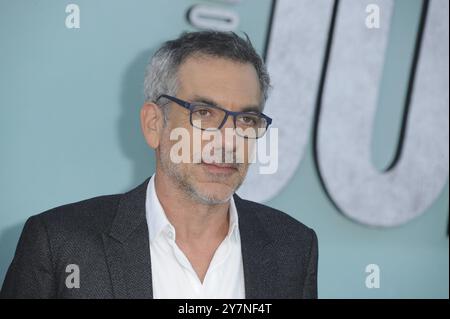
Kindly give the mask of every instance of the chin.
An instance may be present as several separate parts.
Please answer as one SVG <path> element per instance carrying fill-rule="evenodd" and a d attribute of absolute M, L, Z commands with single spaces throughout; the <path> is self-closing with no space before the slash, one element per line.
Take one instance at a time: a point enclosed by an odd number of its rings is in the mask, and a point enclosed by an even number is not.
<path fill-rule="evenodd" d="M 200 197 L 206 201 L 213 203 L 219 204 L 222 203 L 226 203 L 230 199 L 234 192 L 232 188 L 229 187 L 224 185 L 218 186 L 214 186 L 208 185 L 207 187 L 203 187 L 199 188 L 197 192 L 199 196 Z M 217 183 L 212 183 L 215 184 Z"/>

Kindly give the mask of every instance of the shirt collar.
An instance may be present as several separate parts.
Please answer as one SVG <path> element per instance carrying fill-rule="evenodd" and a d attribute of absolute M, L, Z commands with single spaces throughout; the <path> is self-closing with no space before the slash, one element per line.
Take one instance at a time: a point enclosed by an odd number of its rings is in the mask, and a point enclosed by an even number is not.
<path fill-rule="evenodd" d="M 230 199 L 229 218 L 229 229 L 227 237 L 232 237 L 233 239 L 237 239 L 238 231 L 238 216 L 234 198 L 232 195 Z"/>
<path fill-rule="evenodd" d="M 150 239 L 150 243 L 154 242 L 161 232 L 165 230 L 170 231 L 175 235 L 175 229 L 169 221 L 157 196 L 155 186 L 155 174 L 150 179 L 148 183 L 146 195 L 146 201 L 145 205 L 146 209 L 146 218 L 148 226 Z M 232 195 L 230 199 L 229 216 L 229 228 L 227 238 L 238 239 L 238 216 L 236 206 Z"/>

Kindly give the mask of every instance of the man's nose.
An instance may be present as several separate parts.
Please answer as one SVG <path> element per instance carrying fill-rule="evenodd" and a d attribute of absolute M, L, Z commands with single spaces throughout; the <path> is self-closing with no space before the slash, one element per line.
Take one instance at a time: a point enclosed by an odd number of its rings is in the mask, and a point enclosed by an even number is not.
<path fill-rule="evenodd" d="M 234 125 L 234 120 L 232 116 L 228 116 L 228 117 L 221 129 L 221 135 L 222 141 L 221 139 L 222 146 L 227 152 L 233 151 L 233 153 L 236 149 L 236 133 Z"/>

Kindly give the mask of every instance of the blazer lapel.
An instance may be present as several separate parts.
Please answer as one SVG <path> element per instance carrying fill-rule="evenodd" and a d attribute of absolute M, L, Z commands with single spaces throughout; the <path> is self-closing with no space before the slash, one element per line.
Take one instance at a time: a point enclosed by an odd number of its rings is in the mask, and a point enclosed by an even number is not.
<path fill-rule="evenodd" d="M 239 229 L 241 240 L 241 246 L 243 262 L 246 299 L 276 298 L 275 292 L 279 290 L 276 288 L 278 275 L 278 267 L 276 259 L 276 253 L 272 240 L 259 220 L 257 213 L 253 210 L 251 206 L 244 201 L 238 196 L 234 195 L 235 202 L 238 214 L 239 222 Z"/>
<path fill-rule="evenodd" d="M 145 203 L 147 186 L 149 178 L 143 184 L 123 195 L 119 203 L 116 215 L 113 221 L 110 231 L 103 234 L 103 240 L 115 298 L 153 298 L 150 254 L 148 229 L 145 214 Z"/>

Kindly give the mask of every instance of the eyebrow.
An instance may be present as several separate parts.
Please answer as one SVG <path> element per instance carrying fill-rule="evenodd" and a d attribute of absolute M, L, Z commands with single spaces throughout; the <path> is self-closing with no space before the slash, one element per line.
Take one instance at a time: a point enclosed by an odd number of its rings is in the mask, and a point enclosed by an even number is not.
<path fill-rule="evenodd" d="M 226 108 L 222 106 L 216 102 L 211 99 L 210 98 L 198 95 L 194 95 L 191 101 L 194 102 L 206 104 L 226 109 Z M 261 107 L 257 105 L 250 105 L 243 107 L 243 108 L 240 112 L 252 112 L 261 113 Z"/>

